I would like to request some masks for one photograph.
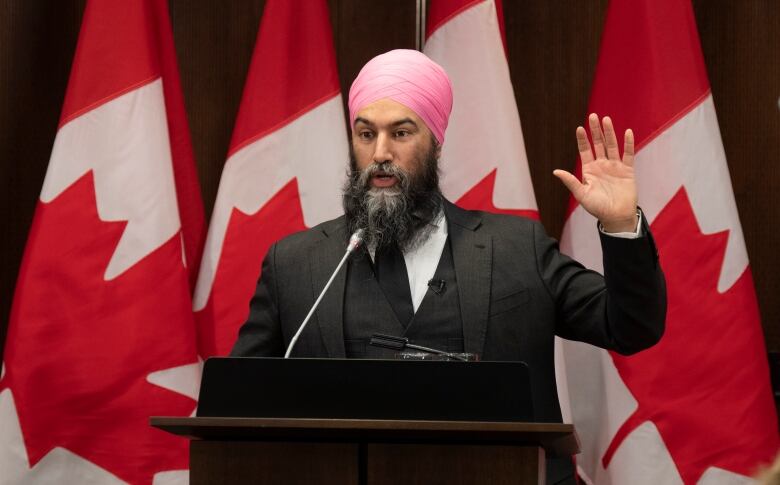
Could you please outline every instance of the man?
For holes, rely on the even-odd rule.
[[[418,51],[395,50],[372,59],[357,76],[349,95],[352,148],[351,170],[344,191],[345,215],[276,243],[267,254],[246,322],[231,355],[280,357],[343,254],[348,237],[357,229],[365,230],[364,245],[337,277],[297,344],[292,356],[370,358],[392,357],[391,351],[367,345],[372,333],[403,335],[415,343],[448,351],[476,353],[484,360],[523,360],[529,365],[537,421],[561,421],[554,376],[553,337],[557,335],[629,354],[653,345],[663,332],[666,305],[664,281],[654,244],[638,209],[633,172],[633,134],[627,130],[622,161],[611,120],[590,115],[592,148],[582,127],[576,129],[585,183],[565,171],[555,171],[584,208],[600,220],[605,278],[561,254],[539,223],[523,218],[462,210],[443,198],[438,186],[438,161],[453,100],[449,79],[443,69]],[[572,464],[550,460],[548,483],[572,480]]]

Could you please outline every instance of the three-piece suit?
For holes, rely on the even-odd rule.
[[[529,366],[536,421],[560,422],[561,418],[554,372],[554,336],[581,341],[624,354],[634,353],[655,344],[663,334],[666,306],[665,284],[653,239],[646,224],[639,238],[627,239],[600,234],[604,258],[604,277],[559,252],[557,242],[546,235],[540,223],[524,218],[465,210],[445,201],[448,238],[434,278],[445,282],[444,291],[429,289],[411,322],[400,322],[372,274],[371,260],[366,250],[359,250],[338,275],[296,345],[293,356],[342,358],[347,357],[392,358],[392,352],[366,345],[372,333],[403,335],[418,344],[446,350],[479,354],[481,360],[525,361]],[[248,320],[242,327],[231,356],[281,356],[344,253],[349,236],[343,216],[281,240],[270,248],[262,266],[262,274],[251,302]]]

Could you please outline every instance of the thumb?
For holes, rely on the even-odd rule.
[[[569,172],[561,169],[557,169],[553,171],[553,175],[560,179],[572,194],[576,200],[580,201],[581,196],[584,194],[585,188],[583,184],[573,175]]]

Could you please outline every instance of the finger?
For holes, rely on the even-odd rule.
[[[596,158],[605,158],[604,142],[604,138],[599,119],[597,114],[593,113],[589,117],[589,124],[593,146]]]
[[[605,116],[602,121],[604,132],[605,142],[607,155],[610,160],[620,160],[620,156],[618,148],[618,144],[613,124],[610,117]]]
[[[572,194],[578,202],[579,202],[585,190],[585,186],[572,174],[564,170],[558,169],[553,171],[553,175],[560,179]]]
[[[633,168],[634,162],[634,137],[632,129],[627,129],[624,136],[624,148],[623,163]]]
[[[578,150],[582,164],[586,164],[591,162],[594,160],[592,151],[590,143],[587,136],[586,130],[581,126],[577,128],[576,133],[577,142],[578,146]]]

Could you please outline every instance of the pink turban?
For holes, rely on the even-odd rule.
[[[381,99],[388,98],[409,108],[421,118],[434,135],[440,144],[443,143],[453,100],[451,83],[444,69],[418,50],[398,49],[376,56],[367,63],[358,74],[350,89],[349,96],[350,125],[353,126],[357,112],[367,105]]]

